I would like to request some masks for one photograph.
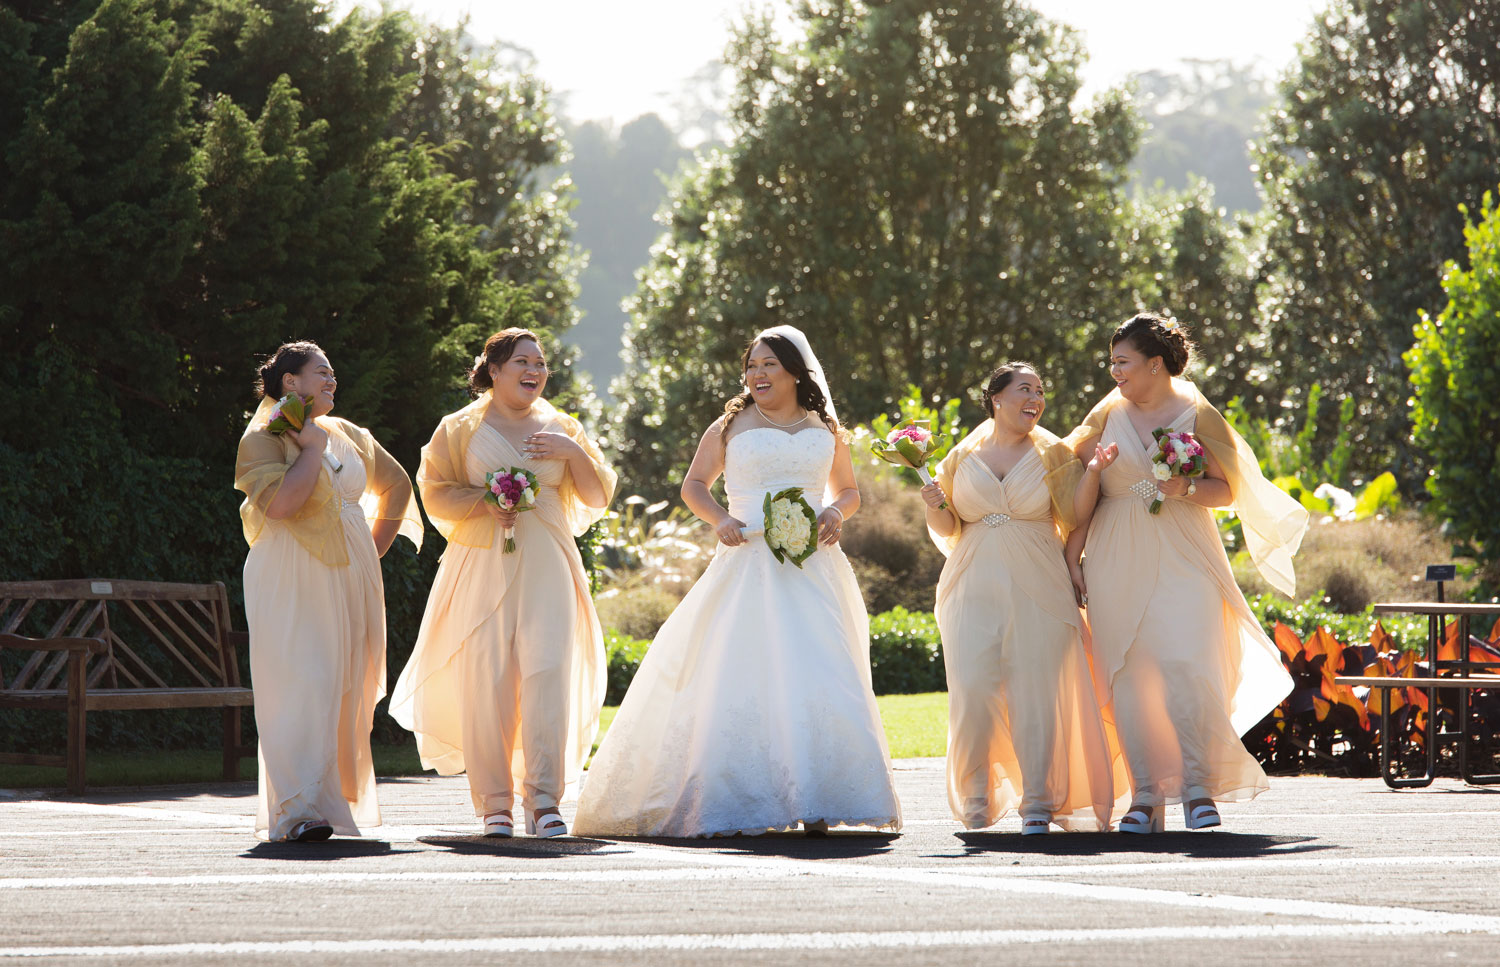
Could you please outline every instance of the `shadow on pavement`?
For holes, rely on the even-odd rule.
[[[554,859],[569,856],[600,856],[629,853],[626,849],[610,848],[616,845],[608,841],[574,837],[544,839],[532,837],[490,838],[475,834],[446,836],[420,836],[416,841],[425,845],[446,849],[455,853],[467,855],[491,855],[518,858]]]
[[[390,843],[378,840],[351,838],[334,838],[325,841],[304,843],[290,842],[259,843],[240,854],[240,858],[266,860],[291,861],[323,861],[391,855],[413,851],[394,849]]]
[[[800,859],[847,859],[888,854],[899,837],[890,833],[865,833],[833,831],[825,835],[807,835],[801,832],[768,833],[757,836],[740,835],[708,838],[620,837],[625,842],[667,846],[692,850],[707,850],[727,855],[750,856],[771,856]]]
[[[962,854],[937,854],[951,857],[998,853],[1053,856],[1095,856],[1115,854],[1132,854],[1155,857],[1174,856],[1197,858],[1250,858],[1268,855],[1295,855],[1340,848],[1330,844],[1321,844],[1316,837],[1249,834],[1220,831],[1211,833],[1171,831],[1142,836],[1133,836],[1114,833],[1065,833],[1025,837],[1018,833],[968,831],[953,834],[966,846]]]

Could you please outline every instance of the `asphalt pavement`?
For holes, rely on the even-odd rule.
[[[482,839],[462,778],[383,779],[378,787],[386,825],[359,839],[337,837],[324,844],[262,844],[252,837],[253,783],[114,789],[78,797],[0,789],[0,961],[54,964],[351,964],[698,965],[702,964],[1071,965],[1164,967],[1235,964],[1500,965],[1500,787],[1478,788],[1443,779],[1429,789],[1392,792],[1376,780],[1306,777],[1273,779],[1271,791],[1251,803],[1224,805],[1224,827],[1188,833],[1175,807],[1161,835],[1065,834],[1022,838],[1014,816],[988,831],[965,832],[947,814],[941,760],[900,760],[896,777],[907,825],[900,835],[838,830],[821,839],[794,833],[706,840]]]

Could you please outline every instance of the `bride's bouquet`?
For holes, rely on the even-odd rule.
[[[800,569],[803,563],[817,548],[817,516],[804,497],[802,488],[792,487],[775,493],[766,493],[763,506],[764,526],[764,539],[778,562],[785,563],[788,559]]]
[[[1160,483],[1176,476],[1195,478],[1202,476],[1206,469],[1205,449],[1189,431],[1171,431],[1164,428],[1158,428],[1152,431],[1157,446],[1151,456],[1153,477]],[[1159,514],[1164,499],[1159,490],[1149,507],[1149,513]]]
[[[946,436],[932,433],[929,427],[929,421],[924,419],[911,419],[898,424],[884,439],[876,438],[871,443],[871,451],[877,458],[894,465],[907,467],[916,470],[923,484],[928,486],[934,482],[926,466],[932,456],[946,441]]]
[[[493,471],[486,474],[486,488],[483,499],[502,510],[522,512],[532,509],[535,505],[537,485],[535,475],[530,471],[523,468],[512,467],[504,470]],[[513,553],[516,548],[513,527],[507,527],[504,532],[505,541],[502,553]]]

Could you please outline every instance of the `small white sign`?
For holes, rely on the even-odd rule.
[[[112,594],[112,583],[107,581],[94,581],[90,583],[91,592],[97,594]]]

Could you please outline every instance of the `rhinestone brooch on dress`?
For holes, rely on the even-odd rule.
[[[1155,499],[1157,495],[1157,486],[1154,480],[1148,479],[1143,479],[1131,485],[1129,489],[1136,495],[1142,499],[1147,501],[1151,501]]]
[[[1012,520],[1010,516],[1002,513],[992,513],[984,516],[980,519],[990,527],[997,527]]]

